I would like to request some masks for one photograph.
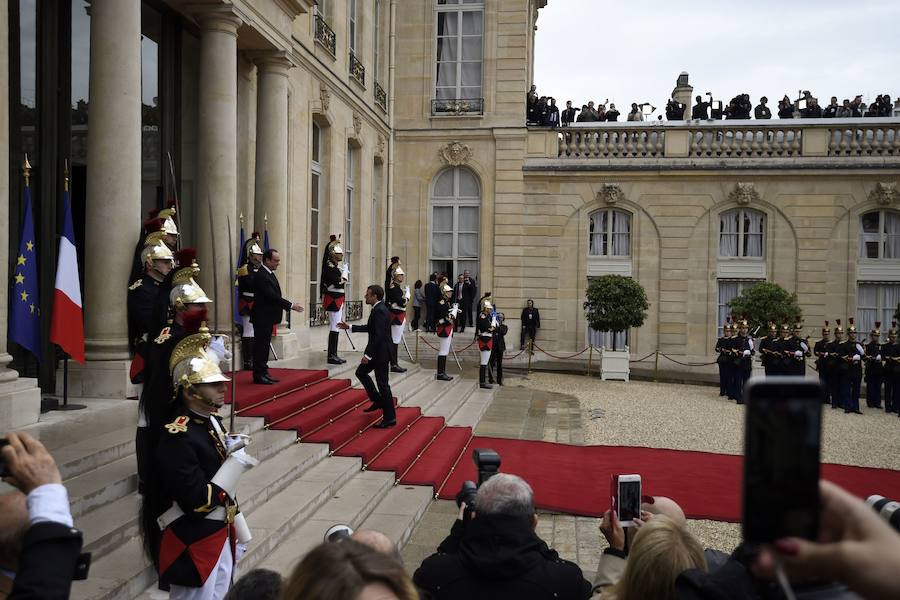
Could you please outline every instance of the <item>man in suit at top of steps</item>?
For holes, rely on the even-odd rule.
[[[282,297],[280,285],[275,274],[280,262],[280,254],[275,248],[264,251],[262,268],[254,275],[254,286],[255,298],[251,313],[251,320],[254,328],[253,367],[253,383],[270,385],[278,381],[269,375],[267,365],[273,329],[282,319],[284,310],[293,310],[301,313],[304,309],[299,303],[295,303]]]

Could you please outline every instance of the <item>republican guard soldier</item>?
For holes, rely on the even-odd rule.
[[[865,352],[864,359],[865,365],[866,399],[867,407],[872,408],[881,408],[881,393],[884,367],[881,340],[880,321],[876,321],[874,328],[870,331],[869,340],[865,347]]]
[[[386,289],[386,304],[390,315],[392,343],[390,372],[403,373],[408,370],[400,366],[398,360],[399,344],[403,341],[406,313],[406,306],[410,296],[408,285],[404,287],[405,273],[402,268],[398,257],[393,257],[390,270],[389,285]]]
[[[824,389],[824,403],[829,404],[832,402],[834,361],[831,355],[831,331],[827,319],[824,326],[821,331],[822,338],[815,343],[813,350],[815,357],[815,364],[819,379]]]
[[[859,408],[859,401],[862,376],[862,361],[865,351],[862,345],[857,339],[857,331],[854,322],[854,318],[850,317],[848,321],[847,334],[848,339],[843,345],[842,355],[848,365],[847,384],[848,389],[845,396],[847,402],[844,407],[846,413],[862,414]]]
[[[347,361],[338,356],[339,332],[338,324],[343,321],[343,309],[345,298],[345,286],[349,278],[349,267],[342,262],[344,253],[337,236],[331,235],[330,240],[325,249],[320,279],[320,288],[322,295],[322,304],[329,323],[328,350],[327,364],[342,364]]]
[[[790,327],[786,321],[780,325],[779,332],[780,336],[773,342],[772,347],[773,351],[777,353],[773,359],[773,363],[776,367],[776,375],[789,375],[793,366],[791,344],[791,332]]]
[[[789,362],[789,368],[785,374],[804,377],[806,373],[806,359],[810,354],[810,350],[807,339],[800,337],[803,329],[801,317],[797,315],[792,334],[788,341],[786,349],[788,353],[786,357]]]
[[[723,326],[723,335],[717,339],[715,350],[717,356],[716,361],[718,367],[719,377],[720,396],[726,396],[730,397],[729,383],[730,365],[729,349],[731,324],[730,317],[726,317],[726,322]]]
[[[252,370],[253,366],[252,360],[254,341],[254,328],[250,317],[255,297],[253,282],[256,274],[261,268],[263,256],[263,251],[260,244],[260,232],[253,232],[245,244],[242,252],[246,258],[244,264],[237,270],[238,290],[238,310],[241,320],[242,329],[241,350],[243,370]]]
[[[738,335],[734,343],[735,351],[735,372],[734,376],[735,384],[735,398],[738,404],[743,404],[743,395],[745,386],[752,373],[752,357],[755,352],[754,341],[749,335],[749,325],[746,318],[742,317],[738,325]]]
[[[454,303],[451,307],[450,300],[454,289],[443,280],[440,288],[442,296],[436,307],[436,332],[440,342],[437,359],[437,367],[436,380],[449,381],[454,378],[446,374],[447,357],[452,349],[452,339],[455,319],[460,310],[459,305]]]
[[[240,476],[259,462],[243,450],[250,440],[247,435],[230,435],[217,412],[223,405],[228,380],[219,368],[217,356],[208,350],[211,337],[204,326],[199,332],[186,337],[175,346],[169,364],[176,393],[176,401],[156,452],[161,480],[161,492],[167,506],[156,519],[162,533],[158,571],[161,583],[171,585],[171,598],[222,599],[229,589],[234,566],[251,538],[250,531],[237,503],[236,492]]]
[[[778,355],[773,353],[773,348],[778,336],[778,331],[777,326],[774,322],[770,321],[767,330],[767,335],[760,340],[758,349],[761,357],[761,362],[766,376],[778,375],[777,365],[778,360]]]
[[[836,319],[836,324],[834,330],[834,340],[830,346],[830,352],[833,362],[833,374],[832,409],[845,409],[849,402],[849,363],[844,353],[845,349],[844,329],[840,319]]]
[[[489,300],[485,299],[481,303],[480,311],[476,323],[476,338],[480,352],[479,383],[480,387],[484,389],[491,389],[492,387],[486,380],[486,376],[493,346],[493,342],[494,332],[497,326],[497,321],[492,315],[493,307]]]
[[[893,321],[888,332],[888,341],[882,346],[882,354],[884,361],[884,407],[886,413],[897,412],[900,410],[900,343],[898,343],[898,334],[896,321]]]

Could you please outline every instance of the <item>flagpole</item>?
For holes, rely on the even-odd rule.
[[[85,409],[87,405],[79,404],[68,404],[68,392],[69,354],[63,350],[63,404],[50,409],[51,410],[68,411]],[[64,196],[69,193],[69,177],[68,158],[64,162]],[[67,202],[71,203],[70,196]],[[69,211],[72,208],[67,207]]]

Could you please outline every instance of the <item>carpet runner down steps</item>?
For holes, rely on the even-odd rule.
[[[238,574],[256,567],[274,568],[286,574],[297,559],[321,540],[326,528],[337,522],[380,529],[402,547],[436,492],[433,486],[398,485],[399,476],[422,461],[435,462],[429,454],[448,431],[461,431],[463,435],[451,436],[458,447],[447,453],[461,452],[490,400],[488,391],[458,377],[450,382],[434,382],[433,373],[407,363],[408,373],[390,375],[392,389],[398,400],[398,426],[384,431],[370,427],[380,419],[380,412],[362,413],[369,402],[363,390],[352,386],[352,366],[315,370],[272,369],[272,375],[282,381],[272,386],[251,385],[249,373],[238,373],[235,429],[253,435],[249,452],[262,462],[242,477],[237,495],[255,536],[238,570]],[[90,579],[73,584],[72,599],[165,598],[155,588],[155,573],[143,554],[137,525],[139,504],[134,471],[133,436],[134,402],[121,400],[115,423],[84,422],[68,439],[81,441],[52,449],[59,457],[78,525],[85,533],[85,550],[94,552]],[[219,411],[228,422],[230,406]]]

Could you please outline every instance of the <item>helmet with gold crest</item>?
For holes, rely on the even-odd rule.
[[[201,313],[187,317],[183,325],[186,331],[192,332],[177,343],[171,354],[168,366],[174,388],[188,390],[198,385],[231,381],[220,369],[217,355],[208,349],[212,337],[204,321],[196,322],[207,315]]]
[[[177,310],[183,309],[188,304],[205,304],[213,302],[194,279],[200,272],[200,268],[196,260],[196,251],[192,248],[184,248],[175,253],[180,267],[174,272],[172,279],[172,287],[169,295],[170,305]]]

